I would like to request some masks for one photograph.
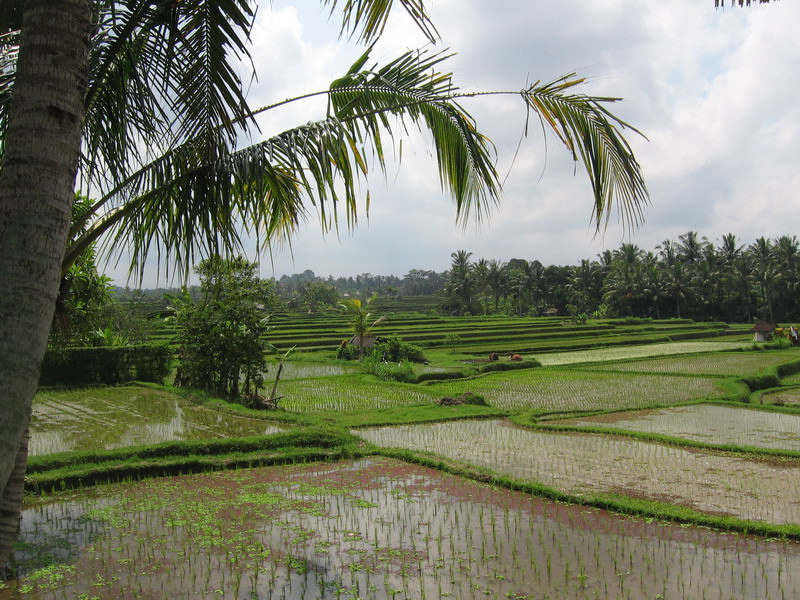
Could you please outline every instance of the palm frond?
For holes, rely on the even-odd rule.
[[[330,103],[328,118],[296,127],[246,148],[231,151],[224,131],[206,132],[170,151],[129,176],[96,203],[79,227],[86,228],[67,251],[64,267],[87,246],[109,231],[108,245],[118,251],[126,248],[132,257],[133,269],[140,268],[151,251],[187,272],[196,255],[242,252],[242,233],[255,233],[265,248],[279,240],[289,240],[310,209],[316,209],[324,230],[338,229],[340,215],[344,215],[348,229],[356,225],[361,187],[370,170],[370,150],[379,167],[384,168],[383,136],[404,136],[410,123],[431,134],[436,151],[442,185],[455,197],[459,217],[464,223],[474,209],[480,219],[500,193],[491,142],[478,132],[472,119],[456,101],[483,94],[459,91],[437,67],[447,55],[410,52],[382,67],[363,69],[368,55],[361,57],[345,77],[335,81],[328,92]],[[648,195],[639,168],[618,128],[636,130],[609,113],[603,105],[616,99],[568,93],[584,80],[568,77],[548,84],[531,86],[521,93],[527,104],[585,166],[594,190],[594,213],[598,226],[616,201],[628,223],[637,223]]]
[[[303,189],[293,172],[276,160],[267,143],[230,153],[222,139],[216,156],[209,156],[210,142],[204,139],[197,143],[189,142],[157,159],[131,176],[120,186],[95,203],[85,222],[74,226],[85,226],[85,231],[74,240],[67,249],[62,270],[68,269],[71,263],[87,247],[105,235],[103,249],[107,253],[130,254],[132,274],[142,269],[149,254],[154,253],[168,264],[174,264],[181,275],[187,275],[197,256],[234,253],[243,251],[242,234],[252,232],[266,240],[288,238],[304,216]]]
[[[361,141],[370,140],[382,166],[384,157],[382,149],[381,130],[392,134],[392,116],[402,122],[409,121],[430,134],[435,148],[441,184],[455,199],[458,219],[465,225],[472,211],[479,221],[498,200],[500,188],[494,164],[494,149],[489,139],[479,133],[472,118],[455,100],[461,95],[452,81],[451,74],[438,72],[438,65],[450,56],[445,53],[430,54],[424,51],[412,51],[383,66],[364,70],[351,69],[347,75],[332,84],[330,96],[333,114],[350,128],[352,137]],[[356,65],[365,63],[363,56]]]
[[[394,4],[394,0],[323,0],[324,4],[331,5],[331,12],[340,7],[342,12],[342,24],[340,34],[354,36],[359,30],[358,41],[369,43],[378,38],[383,32]],[[398,0],[401,6],[427,38],[432,42],[439,36],[427,13],[423,0]]]
[[[620,133],[620,129],[628,129],[640,135],[640,132],[609,112],[604,105],[618,101],[618,98],[598,97],[568,92],[585,81],[571,74],[555,81],[541,85],[537,83],[523,90],[521,94],[529,109],[538,115],[542,123],[555,133],[573,155],[573,159],[583,164],[589,176],[594,195],[593,218],[598,229],[607,222],[614,202],[619,203],[619,213],[626,227],[635,227],[643,218],[643,208],[649,201],[649,195],[640,168],[627,141]]]
[[[730,0],[731,5],[734,6],[738,3],[739,6],[750,6],[752,2],[752,4],[760,3],[761,4],[770,2],[770,0]],[[715,0],[715,7],[724,7],[725,3],[725,0]]]
[[[248,56],[247,43],[253,16],[250,0],[182,0],[126,0],[114,3],[99,13],[95,37],[91,45],[89,88],[87,92],[83,171],[90,180],[103,171],[111,183],[117,183],[129,173],[159,154],[190,139],[210,138],[223,131],[232,145],[239,127],[248,120],[250,114],[236,67],[237,60]]]

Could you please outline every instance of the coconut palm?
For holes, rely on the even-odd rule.
[[[638,313],[637,308],[641,306],[642,282],[642,273],[641,266],[645,252],[636,245],[624,242],[619,249],[615,250],[603,285],[603,297],[604,301],[617,307],[624,316],[634,316]]]
[[[5,420],[0,430],[0,492],[8,496],[14,463],[25,465],[23,440],[60,278],[87,246],[104,237],[113,251],[128,250],[133,270],[142,269],[148,256],[156,254],[162,267],[185,274],[198,256],[241,251],[243,231],[256,234],[264,246],[290,237],[311,206],[317,210],[325,227],[356,224],[357,190],[368,169],[365,157],[372,152],[382,167],[387,140],[415,126],[430,133],[443,186],[454,196],[459,221],[484,217],[501,193],[490,144],[461,103],[484,94],[460,89],[440,68],[448,55],[429,51],[410,51],[384,65],[371,63],[367,52],[330,89],[309,92],[328,96],[328,113],[243,149],[236,142],[256,135],[258,114],[280,109],[284,102],[254,110],[248,106],[237,69],[248,58],[248,40],[257,0],[29,0],[24,3],[0,0],[0,235],[0,385],[5,393]],[[616,99],[589,96],[578,91],[583,79],[571,75],[516,92],[586,168],[593,187],[593,214],[599,228],[618,202],[625,223],[637,223],[648,194],[638,166],[621,131],[629,127],[606,108]],[[341,12],[342,32],[369,44],[382,34],[393,3],[382,0],[326,0],[322,3]],[[70,236],[69,216],[77,172],[82,186],[98,191],[97,200]],[[421,0],[399,0],[399,4],[433,41],[436,33]],[[0,518],[0,567],[5,563],[15,522]]]
[[[775,258],[775,247],[772,241],[762,236],[749,246],[749,252],[752,258],[750,277],[760,293],[760,298],[762,313],[762,318],[774,324],[773,298],[776,285],[784,277]]]
[[[340,305],[350,328],[354,335],[358,351],[359,359],[364,356],[365,338],[376,326],[383,322],[384,317],[373,318],[370,307],[377,296],[373,295],[364,302],[357,298],[349,298],[342,301]]]
[[[496,259],[490,259],[488,265],[487,282],[488,286],[491,291],[494,301],[494,310],[498,312],[500,296],[503,296],[507,285],[507,278],[508,274],[506,266],[503,262]]]

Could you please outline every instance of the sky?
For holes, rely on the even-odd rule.
[[[462,103],[497,148],[497,170],[505,177],[501,204],[486,221],[463,228],[456,223],[454,203],[441,189],[431,147],[423,135],[413,134],[403,140],[402,161],[390,161],[385,176],[376,170],[369,178],[370,204],[368,217],[363,208],[356,230],[324,234],[313,215],[301,228],[290,247],[277,247],[259,257],[262,277],[279,277],[309,269],[319,276],[404,275],[411,269],[448,270],[451,252],[464,249],[474,258],[539,260],[543,264],[573,265],[627,242],[649,250],[692,229],[716,244],[724,234],[734,233],[741,244],[750,244],[760,236],[800,235],[800,101],[800,47],[796,35],[800,4],[789,0],[746,8],[715,9],[713,0],[676,0],[645,2],[638,0],[429,0],[427,5],[440,37],[433,48],[457,53],[444,64],[463,91],[517,90],[574,72],[588,80],[580,90],[589,95],[621,97],[610,109],[644,135],[626,134],[642,169],[651,196],[640,227],[626,230],[614,210],[606,227],[596,234],[591,218],[593,197],[587,176],[553,135],[545,139],[537,123],[521,141],[526,114],[519,96],[470,99]],[[247,94],[253,108],[327,87],[365,50],[354,41],[340,38],[338,15],[310,0],[263,0],[252,35],[252,59],[257,77]],[[398,8],[371,55],[374,62],[383,63],[427,41]],[[324,100],[294,102],[259,119],[264,136],[325,116]],[[170,285],[154,267],[146,270],[143,287]],[[110,266],[106,273],[124,286],[125,268]]]

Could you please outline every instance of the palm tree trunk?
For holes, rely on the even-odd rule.
[[[0,556],[10,557],[13,549],[13,543],[18,533],[19,521],[24,490],[24,481],[28,452],[29,430],[26,428],[16,455],[14,466],[12,473],[0,499]],[[0,572],[0,578],[4,577],[6,573]],[[3,570],[7,570],[7,559]]]
[[[20,507],[14,509],[17,462],[27,460],[22,450],[24,434],[29,424],[32,399],[37,387],[41,363],[54,310],[70,216],[81,137],[91,12],[87,0],[29,0],[23,4],[21,44],[5,139],[5,154],[0,175],[0,404],[3,417],[0,423],[0,496],[10,504],[0,517],[0,571],[7,565]]]

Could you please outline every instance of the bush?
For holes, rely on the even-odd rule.
[[[354,360],[358,358],[358,349],[356,345],[350,344],[348,340],[343,340],[337,348],[336,355],[337,359],[344,360]]]
[[[417,383],[455,379],[461,379],[466,376],[460,371],[443,371],[441,372],[432,372],[422,373],[417,376]]]
[[[364,372],[375,376],[384,381],[393,381],[409,383],[417,383],[417,377],[408,361],[402,361],[396,364],[385,362],[379,352],[374,350],[372,354],[362,360],[362,368]]]
[[[419,363],[427,362],[422,349],[418,346],[409,343],[403,342],[399,336],[394,335],[389,337],[386,341],[382,341],[376,344],[375,351],[379,352],[384,360],[392,362],[407,361]]]
[[[45,354],[39,382],[40,385],[88,385],[99,384],[112,385],[137,380],[161,383],[170,372],[173,354],[171,347],[159,345],[73,348],[59,350],[50,350]]]
[[[480,372],[494,372],[521,369],[540,367],[541,363],[533,358],[529,360],[519,361],[506,361],[502,362],[498,361],[493,361],[481,366]]]

